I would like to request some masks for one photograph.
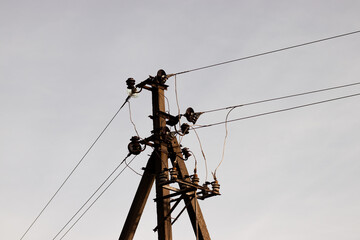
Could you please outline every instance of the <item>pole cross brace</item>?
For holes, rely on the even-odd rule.
[[[159,200],[178,196],[179,195],[185,194],[190,195],[187,193],[196,191],[199,189],[201,190],[196,193],[198,199],[203,200],[210,197],[214,196],[221,195],[221,194],[209,189],[207,186],[201,186],[187,181],[179,180],[181,179],[178,179],[169,181],[163,183],[162,187],[169,190],[175,192],[160,198],[155,198],[154,201],[158,201]],[[167,184],[171,184],[172,183],[177,183],[182,186],[186,186],[179,189],[171,186]]]

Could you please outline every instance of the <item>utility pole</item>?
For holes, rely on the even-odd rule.
[[[152,92],[153,114],[153,130],[155,153],[157,155],[156,166],[156,198],[159,199],[156,203],[157,205],[157,213],[158,235],[159,240],[172,240],[171,222],[171,218],[167,217],[170,213],[170,199],[163,197],[169,195],[169,190],[162,187],[161,183],[164,181],[164,175],[160,174],[164,172],[168,169],[168,153],[167,145],[164,140],[166,133],[166,120],[164,116],[159,113],[165,112],[165,99],[164,90],[167,88],[164,84],[166,80],[166,74],[163,70],[159,70],[155,80],[156,85],[153,85],[151,90]],[[168,180],[165,175],[166,181]]]
[[[164,70],[159,70],[156,77],[150,77],[146,80],[135,86],[135,80],[131,79],[127,80],[128,87],[134,94],[138,89],[145,89],[151,91],[153,108],[152,114],[153,126],[152,135],[144,140],[133,136],[128,146],[129,152],[136,155],[142,151],[141,145],[148,145],[155,148],[148,161],[127,217],[122,230],[119,240],[132,240],[139,222],[154,181],[155,181],[157,214],[157,225],[154,230],[158,232],[158,240],[172,240],[172,225],[186,208],[192,224],[195,235],[201,240],[210,240],[210,236],[207,229],[198,201],[212,196],[219,195],[219,185],[217,181],[210,183],[208,182],[201,186],[198,184],[199,180],[196,173],[189,175],[184,161],[190,156],[186,149],[181,149],[175,136],[176,133],[170,131],[167,125],[173,126],[178,123],[181,116],[172,116],[165,112],[165,97],[164,92],[168,87],[165,83],[168,77]],[[201,113],[196,113],[189,107],[184,116],[194,124]],[[180,212],[172,223],[171,214],[182,200],[184,200],[185,206]],[[184,124],[181,126],[182,134],[188,133],[189,125]],[[173,168],[169,168],[168,163],[169,158]],[[178,184],[178,188],[171,186],[173,184]],[[212,190],[207,186],[212,185]]]

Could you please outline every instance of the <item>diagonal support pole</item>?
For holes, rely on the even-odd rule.
[[[132,240],[139,222],[145,206],[150,192],[155,179],[155,162],[157,161],[158,157],[157,153],[153,152],[149,159],[142,177],[136,193],[130,209],[126,220],[123,227],[119,240]]]

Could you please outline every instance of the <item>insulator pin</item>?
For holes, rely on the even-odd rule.
[[[213,192],[216,194],[220,194],[220,185],[216,179],[215,181],[211,183]]]
[[[162,69],[161,69],[159,70],[158,71],[156,77],[155,76],[154,81],[158,83],[163,85],[166,82],[167,78],[166,72]]]
[[[189,107],[189,109],[188,107],[184,115],[182,116],[185,116],[188,121],[193,123],[194,124],[195,124],[199,117],[202,113],[203,112],[197,113],[195,113],[193,108]]]
[[[192,156],[188,148],[184,147],[183,149],[182,147],[182,153],[184,156],[185,160],[186,160],[191,156]]]
[[[205,182],[203,185],[203,188],[201,192],[202,192],[203,197],[207,197],[209,193],[210,190],[208,186],[210,183],[209,182]]]
[[[200,180],[197,174],[198,173],[194,173],[194,175],[192,177],[192,183],[198,185],[199,184],[199,180]]]
[[[184,135],[189,133],[189,128],[191,127],[187,124],[185,123],[181,125],[181,131],[183,135],[184,133]]]
[[[131,89],[131,90],[135,88],[135,80],[133,78],[129,78],[126,80],[127,88],[127,89]]]
[[[128,149],[131,154],[136,155],[140,154],[142,151],[143,150],[140,144],[140,138],[138,136],[134,136],[129,140],[131,141],[128,145]]]

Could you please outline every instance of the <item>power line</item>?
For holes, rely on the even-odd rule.
[[[115,177],[108,185],[99,195],[91,204],[71,226],[62,236],[60,239],[60,240],[64,238],[68,233],[79,221],[87,212],[98,200],[107,190],[115,181],[123,172],[127,167],[126,165]],[[128,164],[130,164],[137,156],[136,154],[130,161]]]
[[[299,105],[294,107],[286,108],[278,110],[262,113],[234,119],[221,122],[213,123],[214,124],[201,125],[193,128],[193,129],[197,129],[214,126],[237,121],[253,118],[276,113],[283,112],[291,110],[297,109],[320,104],[330,102],[347,98],[355,97],[360,95],[360,93],[356,93],[358,94],[347,95],[342,97],[334,98],[326,100],[310,103],[309,104]]]
[[[274,50],[261,53],[244,57],[227,61],[222,62],[205,66],[192,69],[180,72],[174,74],[170,74],[169,77],[174,75],[178,75],[192,72],[205,69],[214,67],[231,63],[248,59],[266,55],[274,53],[291,49],[300,47],[317,43],[334,39],[351,35],[355,34],[360,33],[360,30],[342,34],[316,40],[300,44],[294,45],[287,47]]]
[[[125,161],[126,164],[126,160],[131,154],[129,153],[125,158],[125,159],[120,162],[120,163],[111,173],[103,182],[95,191],[87,200],[78,210],[70,219],[61,229],[53,238],[53,240],[56,239],[56,238],[68,225],[76,216],[86,205],[94,196],[103,186],[109,179],[118,169]]]
[[[143,175],[142,174],[138,172],[127,163],[125,159],[125,162],[126,166],[136,174],[142,177]]]
[[[109,126],[118,114],[120,111],[129,100],[131,97],[132,96],[128,96],[124,102],[102,131],[101,132],[82,157],[63,182],[43,208],[31,224],[27,229],[20,239],[21,240],[23,239],[39,218],[47,208],[63,187],[65,184],[75,171],[82,162],[87,155],[97,142]]]
[[[354,82],[356,83],[351,83],[349,84],[332,87],[315,90],[311,91],[305,92],[289,95],[284,96],[280,97],[273,98],[257,101],[241,104],[231,106],[220,108],[215,109],[206,111],[201,112],[203,113],[207,113],[219,111],[223,110],[227,110],[234,109],[234,108],[246,106],[258,104],[267,102],[289,98],[306,95],[322,92],[323,92],[336,89],[348,87],[358,85],[360,85],[360,82]]]

